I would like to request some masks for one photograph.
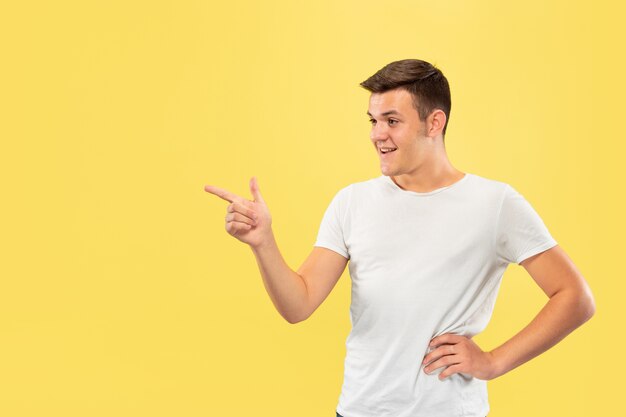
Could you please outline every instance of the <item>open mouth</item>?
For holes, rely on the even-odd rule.
[[[382,155],[383,154],[388,154],[393,152],[397,150],[397,148],[381,148],[379,149]]]

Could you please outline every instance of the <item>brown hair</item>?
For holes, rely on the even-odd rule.
[[[413,96],[413,106],[417,111],[421,121],[425,121],[428,115],[437,108],[442,110],[446,116],[446,121],[442,133],[444,138],[450,115],[451,99],[448,81],[440,70],[426,61],[415,59],[405,59],[389,63],[359,85],[373,93],[381,93],[398,88],[408,91]]]

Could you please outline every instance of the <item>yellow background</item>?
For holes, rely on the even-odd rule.
[[[0,133],[1,221],[0,261],[0,416],[333,416],[341,387],[346,338],[350,329],[348,270],[311,319],[293,326],[282,319],[271,303],[250,248],[225,233],[224,222],[226,202],[202,190],[205,184],[216,185],[252,199],[247,183],[254,174],[273,215],[273,228],[285,260],[295,271],[311,250],[323,213],[335,192],[345,185],[380,175],[379,162],[370,144],[366,112],[369,94],[357,85],[390,61],[417,57],[437,65],[450,80],[453,107],[445,141],[450,159],[458,169],[512,184],[533,204],[554,236],[586,277],[596,298],[597,315],[547,352],[489,383],[490,416],[611,416],[622,407],[624,284],[620,262],[624,251],[623,193],[624,10],[619,2],[563,1],[320,1],[314,2],[91,1],[5,2],[0,7]],[[512,265],[507,269],[491,324],[475,339],[484,350],[496,348],[527,324],[548,300],[521,266]]]

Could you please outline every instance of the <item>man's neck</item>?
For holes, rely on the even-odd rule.
[[[408,191],[423,193],[429,192],[437,189],[451,185],[462,179],[467,174],[458,170],[449,163],[441,166],[423,167],[418,171],[397,176],[392,176],[391,179],[401,188]]]

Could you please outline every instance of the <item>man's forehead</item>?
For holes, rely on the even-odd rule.
[[[395,109],[390,109],[379,114],[382,116],[392,115],[393,114],[397,115],[401,115],[403,114],[399,111]],[[367,111],[367,115],[372,116],[374,115],[369,112],[371,111]]]
[[[394,114],[397,115],[406,115],[406,113],[411,111],[412,105],[412,97],[406,90],[391,90],[384,93],[373,93],[370,97],[369,104],[369,108],[367,112],[368,116],[373,116],[376,111],[380,111],[380,116],[385,116]]]

